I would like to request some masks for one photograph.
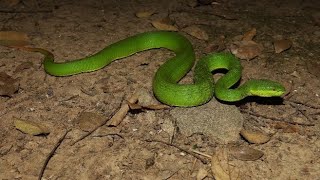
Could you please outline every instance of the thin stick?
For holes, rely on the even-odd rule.
[[[103,122],[91,130],[90,131],[79,138],[71,143],[70,146],[72,146],[76,144],[78,142],[84,139],[90,135],[94,132],[99,128],[103,126],[107,123],[110,118],[106,118]]]
[[[199,156],[199,155],[192,152],[188,150],[182,148],[174,144],[170,144],[170,143],[159,140],[147,140],[147,142],[157,142],[170,146],[174,147],[178,149],[179,149],[179,150],[191,155],[200,160],[203,164],[207,164],[208,163],[207,160],[204,159]]]
[[[68,129],[64,134],[58,141],[55,145],[54,147],[48,155],[44,163],[42,168],[41,169],[38,179],[39,180],[41,180],[43,176],[45,170],[50,160],[53,156],[57,149],[61,144],[63,140],[64,140],[66,136],[71,130],[72,129]]]
[[[258,117],[261,117],[266,119],[270,119],[270,120],[282,122],[295,125],[308,126],[315,126],[315,124],[311,124],[311,123],[309,124],[305,123],[293,122],[285,121],[279,118],[270,117],[265,115],[260,114],[250,111],[242,109],[240,109],[240,111],[248,114],[251,115]]]

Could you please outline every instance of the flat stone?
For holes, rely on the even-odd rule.
[[[226,143],[238,140],[240,136],[239,134],[243,126],[243,122],[244,120],[243,116],[240,112],[235,106],[223,104],[213,99],[208,103],[201,106],[194,107],[188,108],[180,108],[178,107],[170,111],[171,116],[176,119],[180,132],[185,135],[189,136],[195,133],[203,133],[204,135],[211,136],[216,139]]]

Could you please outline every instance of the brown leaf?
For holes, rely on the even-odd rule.
[[[23,71],[23,70],[31,68],[33,65],[33,63],[28,61],[29,62],[24,62],[17,66],[15,70],[14,69],[14,73],[18,73]]]
[[[214,155],[212,155],[211,162],[211,170],[215,179],[218,180],[227,180],[236,179],[238,176],[239,178],[239,170],[235,167],[231,166],[228,164],[228,160],[227,153],[224,152],[224,149],[217,149]]]
[[[128,104],[130,109],[133,110],[138,110],[144,108],[142,106],[136,103],[132,103],[128,102],[126,103]]]
[[[189,26],[183,29],[183,31],[187,33],[192,36],[196,37],[197,39],[204,40],[208,40],[209,38],[208,34],[202,29],[197,26],[193,25],[191,26]]]
[[[141,18],[145,18],[149,17],[154,14],[154,11],[138,11],[140,12],[136,12],[135,15],[136,17]]]
[[[246,32],[243,36],[242,41],[252,41],[254,37],[256,34],[256,28],[252,28],[250,31]]]
[[[208,175],[208,173],[206,169],[202,168],[200,168],[197,173],[196,180],[201,180],[205,179]]]
[[[32,135],[34,135],[49,134],[50,132],[48,128],[46,126],[39,123],[31,122],[32,121],[27,121],[15,118],[17,119],[14,120],[14,124],[16,128],[17,129],[24,133]]]
[[[230,49],[233,54],[237,57],[241,59],[245,59],[249,60],[254,58],[258,56],[262,53],[263,47],[262,45],[257,43],[253,41],[239,41],[241,42],[237,42],[231,45]]]
[[[274,41],[273,45],[274,44],[275,53],[280,53],[288,49],[292,46],[292,41],[285,39],[281,39],[283,40],[278,40]]]
[[[86,131],[88,132],[92,130],[98,126],[105,122],[106,117],[105,117],[102,115],[96,113],[90,112],[81,112],[80,114],[75,121],[76,122],[78,123],[81,130]]]
[[[151,23],[154,27],[160,30],[174,31],[178,31],[178,29],[175,25],[174,27],[174,23],[170,18],[166,17],[168,18],[165,18],[153,21]]]
[[[251,148],[251,147],[242,146],[240,147],[230,147],[230,154],[237,159],[244,161],[252,161],[260,159],[264,154],[262,151]]]
[[[268,142],[270,140],[270,136],[267,135],[261,132],[254,131],[242,129],[240,132],[241,136],[245,138],[248,142],[256,144],[262,144]]]
[[[115,114],[107,123],[108,126],[116,126],[120,124],[125,117],[130,108],[129,109],[129,105],[126,103],[125,102]],[[132,95],[127,102],[132,103],[132,104],[137,102],[139,97],[138,93],[136,93]]]
[[[9,31],[0,31],[0,45],[7,46],[23,46],[28,45],[30,44],[29,39],[26,33],[21,32]]]
[[[14,79],[10,76],[4,72],[0,72],[0,96],[7,96],[12,97],[13,94],[18,91],[19,87],[19,84],[16,79]]]

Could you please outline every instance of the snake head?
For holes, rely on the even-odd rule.
[[[286,91],[283,85],[278,82],[273,81],[269,80],[261,79],[257,80],[253,79],[248,81],[249,86],[250,86],[249,90],[249,94],[253,96],[268,97],[278,97],[283,95]]]

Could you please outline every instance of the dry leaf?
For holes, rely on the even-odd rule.
[[[128,102],[126,103],[128,104],[130,109],[133,110],[138,110],[144,108],[142,106],[136,103],[132,103]]]
[[[285,128],[283,130],[284,133],[298,133],[302,130],[300,130],[300,126],[298,125],[293,125],[291,124],[289,125]]]
[[[252,28],[250,31],[246,32],[243,36],[242,41],[252,41],[254,37],[256,34],[256,28]]]
[[[0,45],[7,46],[23,46],[28,45],[30,44],[29,39],[26,33],[21,32],[9,31],[0,31]]]
[[[226,180],[237,179],[238,176],[239,178],[239,170],[234,166],[229,165],[228,162],[228,157],[227,153],[224,152],[224,149],[217,149],[214,155],[212,156],[211,161],[211,170],[215,179],[218,180]]]
[[[200,168],[197,174],[196,178],[197,180],[201,180],[205,179],[208,175],[207,169],[206,171],[204,168]]]
[[[283,40],[278,40],[274,41],[273,45],[274,44],[275,53],[280,53],[288,49],[292,46],[292,41],[285,39],[281,39]]]
[[[105,122],[106,117],[105,117],[102,115],[96,113],[90,112],[81,112],[80,114],[75,121],[76,122],[78,123],[81,130],[86,131],[88,132],[92,130],[98,126]]]
[[[174,31],[178,31],[178,28],[177,27],[172,24],[174,24],[171,19],[168,18],[164,18],[159,20],[153,21],[151,22],[154,27],[160,30]]]
[[[209,44],[205,47],[204,51],[205,53],[220,52],[224,50],[225,50],[226,47],[225,42],[225,36],[221,35],[223,36],[219,36],[215,41],[216,42],[212,42],[208,43]]]
[[[209,38],[208,34],[202,29],[197,26],[192,25],[194,26],[189,26],[183,29],[183,31],[187,33],[192,36],[196,37],[197,39],[204,40],[208,40]]]
[[[245,59],[248,60],[252,59],[258,56],[262,53],[263,47],[262,45],[257,43],[253,41],[239,41],[241,42],[237,42],[231,45],[230,49],[232,53],[233,54],[237,57],[241,59]]]
[[[248,130],[242,129],[240,133],[242,137],[244,137],[248,142],[256,144],[262,144],[268,142],[270,140],[270,136],[267,135],[261,132],[259,132]]]
[[[135,15],[136,17],[141,18],[145,18],[149,17],[155,13],[152,11],[138,11],[140,12],[136,12]]]
[[[0,96],[7,96],[12,97],[13,94],[18,91],[19,87],[19,84],[16,79],[14,79],[10,76],[4,72],[0,72]]]
[[[213,2],[211,7],[212,9],[210,14],[214,15],[223,19],[230,20],[237,20],[238,18],[236,14],[227,9],[223,8],[221,8],[221,3],[217,2]]]
[[[24,62],[17,66],[15,70],[14,69],[14,73],[19,73],[26,69],[30,69],[33,65],[33,63],[29,61],[28,62]]]
[[[237,57],[241,59],[244,59],[249,60],[254,58],[258,56],[262,53],[263,48],[262,44],[257,43],[252,40],[256,34],[256,29],[254,28],[244,34],[241,41],[235,42],[230,46],[230,49],[232,53],[233,54]]]
[[[237,159],[244,161],[252,161],[260,159],[264,154],[262,151],[254,149],[250,147],[240,146],[242,147],[230,147],[229,150],[230,150],[230,154]]]
[[[120,124],[125,117],[130,108],[129,109],[129,105],[126,103],[125,102],[115,114],[107,123],[108,126],[116,126]],[[137,102],[138,100],[138,93],[133,94],[129,99],[128,102],[132,103],[132,104]]]
[[[31,122],[32,121],[27,121],[19,119],[16,118],[14,121],[15,128],[23,132],[24,133],[32,135],[39,135],[43,134],[45,135],[50,133],[49,129],[46,126],[39,123]]]
[[[273,128],[278,129],[282,129],[284,133],[297,133],[298,131],[298,134],[301,130],[300,126],[299,125],[289,124],[286,122],[274,122],[273,124]]]

